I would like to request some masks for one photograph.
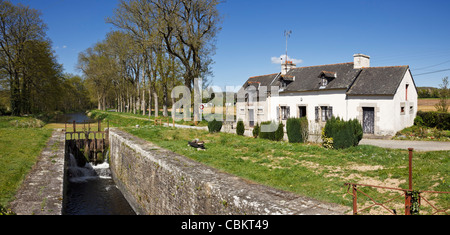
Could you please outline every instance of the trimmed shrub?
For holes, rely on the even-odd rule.
[[[255,127],[253,129],[252,133],[254,138],[258,138],[260,131],[260,127],[258,123],[257,123]]]
[[[274,140],[276,141],[280,141],[283,140],[284,136],[284,124],[280,122],[278,125],[278,127],[276,131],[275,132]]]
[[[348,128],[343,128],[335,133],[334,132],[333,143],[333,148],[336,149],[343,149],[348,148],[352,146],[354,146],[354,138],[352,138],[352,134],[351,132],[352,130]]]
[[[363,134],[362,126],[357,119],[355,119],[348,121],[341,120],[339,117],[333,117],[329,120],[328,120],[325,126],[323,135],[321,136],[325,144],[325,141],[327,145],[332,144],[334,149],[340,149],[347,148],[353,146],[357,146],[362,138]]]
[[[422,118],[420,117],[422,116],[416,116],[416,118],[414,120],[414,125],[419,126],[424,126],[424,122]]]
[[[236,131],[237,135],[239,135],[243,136],[245,132],[245,128],[244,123],[242,120],[240,120],[237,122],[237,126]]]
[[[280,141],[283,139],[284,135],[284,129],[283,131],[284,125],[281,123],[279,123],[276,130],[272,132],[262,132],[262,128],[259,135],[260,138],[272,140],[276,141]],[[263,122],[262,121],[261,126],[266,125],[277,125],[275,124],[277,123],[268,121],[269,122]]]
[[[309,134],[308,123],[308,122],[305,116],[301,118],[291,118],[287,120],[287,124],[286,127],[287,131],[288,139],[290,143],[303,143],[307,141],[308,135]]]
[[[289,118],[287,121],[286,127],[287,131],[288,141],[291,143],[299,143],[303,142],[303,138],[302,137],[300,119],[298,118]]]
[[[214,121],[208,122],[208,127],[209,133],[215,133],[220,132],[223,124],[221,121],[217,121],[216,119],[212,120]]]
[[[363,136],[363,129],[361,124],[357,119],[353,119],[349,121],[352,126],[353,132],[353,146],[358,146],[360,141],[362,140]]]
[[[262,122],[261,125],[260,130],[259,137],[265,139],[274,140],[274,132],[263,132],[262,130],[262,126],[267,125],[269,125],[273,122],[267,121],[266,122]]]

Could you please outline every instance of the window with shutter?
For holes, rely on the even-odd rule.
[[[319,120],[319,108],[317,105],[315,108],[315,119],[317,123]]]
[[[321,120],[322,122],[326,122],[327,120],[327,113],[328,107],[326,106],[322,106],[321,109]]]
[[[328,107],[328,119],[327,120],[331,119],[333,115],[333,107],[329,106],[331,107]]]
[[[332,115],[332,107],[330,106],[322,106],[321,108],[320,106],[321,112],[321,120],[322,122],[326,122],[327,120],[331,119]]]
[[[281,106],[281,120],[287,120],[290,116],[290,107],[288,106]]]
[[[280,121],[280,108],[279,105],[276,109],[276,120]]]

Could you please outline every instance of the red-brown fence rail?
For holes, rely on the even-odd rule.
[[[396,210],[387,206],[387,204],[404,197],[405,206],[404,207],[404,215],[410,215],[414,214],[414,211],[418,211],[421,206],[425,203],[432,208],[432,215],[440,213],[448,215],[449,207],[440,209],[430,200],[423,195],[428,194],[450,194],[450,192],[430,191],[417,191],[406,189],[385,187],[381,186],[361,184],[349,183],[345,183],[348,187],[347,193],[353,196],[353,215],[357,215],[375,206],[383,207],[390,214],[396,215],[398,214]],[[362,187],[367,187],[383,189],[393,191],[397,191],[400,193],[393,197],[388,199],[381,202],[378,201],[372,197],[367,193],[361,190]],[[367,197],[371,200],[372,204],[368,206],[362,208],[358,208],[357,200],[358,198],[358,193],[359,193]],[[352,189],[350,193],[350,188]]]
[[[353,196],[353,215],[357,215],[375,206],[378,206],[384,209],[391,214],[397,215],[397,211],[389,206],[387,204],[399,199],[403,196],[404,198],[404,215],[410,215],[418,213],[421,209],[422,203],[426,204],[431,207],[431,213],[432,215],[440,213],[448,215],[449,207],[439,209],[431,200],[427,199],[424,195],[429,194],[450,194],[450,192],[430,191],[419,191],[413,190],[412,183],[412,165],[413,149],[409,147],[409,189],[405,189],[388,187],[372,185],[352,183],[348,183],[344,184],[348,187],[347,193]],[[393,197],[388,199],[381,202],[376,200],[367,193],[361,190],[361,187],[367,187],[380,189],[393,191],[397,191],[400,193]],[[369,198],[373,204],[364,207],[359,210],[357,202],[358,197],[358,193],[359,193]],[[350,188],[352,189],[350,193]]]

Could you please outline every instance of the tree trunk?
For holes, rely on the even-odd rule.
[[[10,88],[11,90],[11,107],[12,115],[15,116],[20,116],[21,105],[20,102],[20,97],[19,80],[17,72],[16,74],[12,75],[11,76]]]
[[[143,70],[143,82],[142,97],[142,105],[141,107],[143,115],[145,116],[146,112],[146,108],[145,93],[145,75]]]
[[[158,113],[159,109],[158,104],[158,97],[157,92],[153,92],[154,99],[155,101],[154,100],[155,104],[155,117],[158,117]]]
[[[98,110],[101,110],[101,98],[100,94],[97,95],[98,101]]]
[[[168,92],[167,83],[164,83],[163,86],[163,115],[164,117],[168,117]]]

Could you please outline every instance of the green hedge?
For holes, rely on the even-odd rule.
[[[354,119],[347,121],[342,120],[338,117],[332,117],[326,124],[324,130],[324,138],[332,138],[332,145],[334,149],[342,149],[347,148],[353,146],[357,146],[361,140],[363,136],[363,132],[362,127],[360,123],[357,119]]]
[[[416,121],[415,119],[415,124],[420,126],[421,125],[432,128],[436,128],[446,130],[450,130],[450,113],[436,112],[428,112],[418,111],[417,114]]]
[[[221,121],[217,121],[216,119],[212,120],[214,121],[208,122],[208,129],[210,133],[213,133],[220,132],[223,124]]]
[[[280,141],[283,139],[284,135],[284,129],[283,131],[284,125],[281,123],[279,123],[276,131],[272,132],[262,132],[262,127],[258,137],[265,139],[273,140],[276,141]],[[276,123],[268,121],[267,122],[263,122],[261,123],[261,127],[264,125],[268,125],[275,124],[276,126]]]
[[[303,143],[307,141],[308,135],[308,122],[305,116],[302,118],[290,118],[287,120],[287,124],[286,126],[288,139],[290,143]]]

